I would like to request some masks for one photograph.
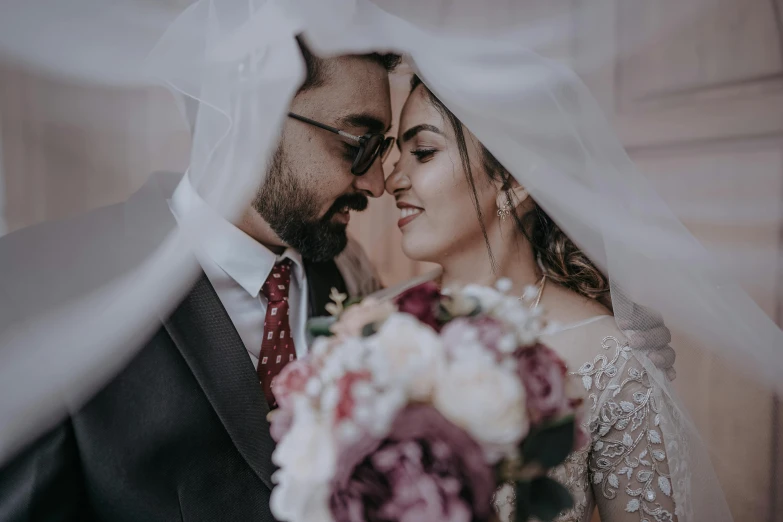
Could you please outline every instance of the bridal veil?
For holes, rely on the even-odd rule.
[[[402,52],[423,81],[517,179],[562,229],[610,278],[614,313],[622,328],[641,329],[657,320],[650,310],[657,311],[679,340],[758,376],[770,390],[782,391],[783,333],[738,284],[731,282],[633,164],[589,91],[575,73],[538,52],[566,30],[567,21],[556,17],[537,19],[523,2],[502,1],[326,0],[205,0],[155,3],[145,0],[75,0],[66,4],[50,0],[10,0],[0,22],[0,55],[52,74],[65,75],[75,82],[130,86],[164,84],[173,91],[193,130],[188,173],[207,202],[230,218],[238,215],[261,181],[287,108],[305,72],[294,36],[301,33],[315,52],[325,55],[379,51]],[[199,239],[199,215],[190,215],[159,238],[147,256],[133,266],[118,266],[107,284],[75,286],[59,306],[27,309],[22,315],[14,302],[0,302],[0,345],[4,362],[0,368],[0,461],[99,388],[132,357],[135,344],[181,297],[198,270],[187,247]],[[684,459],[673,472],[683,485],[680,521],[731,519],[706,450],[675,393],[664,393],[670,415],[662,422],[665,435],[679,446],[666,448]],[[647,369],[663,390],[671,390],[671,383],[653,366]],[[57,346],[57,368],[40,363]],[[693,2],[693,17],[697,15],[704,2]],[[29,288],[30,294],[46,292],[45,288]],[[719,219],[732,219],[731,208]]]

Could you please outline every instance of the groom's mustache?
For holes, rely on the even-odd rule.
[[[362,212],[368,207],[368,199],[365,195],[358,193],[350,193],[338,197],[323,217],[321,221],[328,221],[337,213],[345,209]]]

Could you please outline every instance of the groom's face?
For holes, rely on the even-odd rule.
[[[281,140],[266,178],[253,205],[284,245],[293,247],[306,258],[316,261],[331,259],[343,250],[347,242],[346,228],[350,219],[350,210],[361,211],[367,207],[369,197],[380,197],[384,192],[384,177],[381,163],[378,159],[363,176],[354,176],[350,170],[356,151],[356,143],[338,135],[289,117],[284,127]],[[392,120],[387,69],[379,63],[363,57],[340,57],[322,61],[320,83],[297,94],[290,107],[292,112],[359,136],[369,132],[388,132]]]

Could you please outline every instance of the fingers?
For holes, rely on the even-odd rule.
[[[671,332],[662,324],[651,329],[643,330],[624,330],[624,334],[629,338],[632,348],[639,350],[651,350],[668,345],[671,341]]]
[[[630,313],[621,314],[621,317],[617,317],[617,324],[629,340],[631,347],[636,350],[643,351],[653,363],[657,367],[662,370],[671,382],[676,378],[676,372],[673,368],[677,353],[669,345],[672,339],[670,330],[664,324],[662,315],[653,309],[633,303]]]
[[[652,309],[638,305],[634,305],[631,313],[625,313],[617,318],[618,327],[622,330],[636,330],[643,331],[656,329],[660,327],[665,328],[663,318],[660,314]]]
[[[659,368],[663,370],[673,367],[676,357],[675,351],[669,346],[663,346],[647,353],[648,358]]]

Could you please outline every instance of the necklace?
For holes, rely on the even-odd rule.
[[[534,302],[530,308],[532,309],[537,308],[539,304],[543,294],[547,279],[546,273],[541,278],[536,284],[537,290],[537,294]],[[524,296],[519,299],[523,300]]]
[[[534,303],[530,306],[530,310],[536,308],[540,303],[546,284],[547,279],[547,275],[543,274],[540,280],[536,284],[537,292],[536,297]],[[439,286],[437,287],[442,287],[442,274],[433,281]],[[524,295],[519,297],[519,301],[524,301],[525,299]]]

